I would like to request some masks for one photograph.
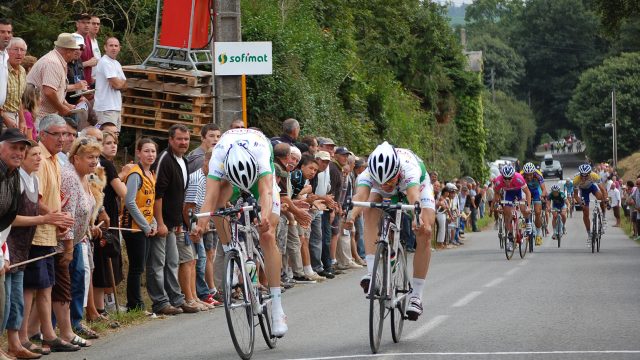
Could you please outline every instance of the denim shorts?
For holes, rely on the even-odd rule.
[[[23,287],[24,271],[18,271],[14,273],[9,272],[5,274],[5,290],[6,294],[4,314],[4,320],[3,329],[12,330],[20,330],[23,321],[24,307]]]

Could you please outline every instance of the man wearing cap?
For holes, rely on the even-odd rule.
[[[20,197],[20,179],[19,168],[24,158],[27,146],[36,144],[32,141],[28,140],[16,127],[5,131],[0,137],[0,194],[4,194],[0,199],[0,284],[4,284],[5,272],[9,271],[9,254],[6,240],[11,228],[11,224],[15,219],[18,212],[18,205]],[[5,297],[4,286],[0,286],[0,324],[4,319]],[[7,355],[0,350],[0,358],[8,359]]]
[[[333,273],[325,270],[322,260],[323,248],[323,216],[326,211],[316,210],[312,215],[311,231],[309,239],[309,248],[312,270],[320,276],[331,279],[335,277]],[[318,163],[318,171],[316,175],[310,182],[312,186],[312,190],[317,199],[323,202],[327,209],[333,208],[337,205],[330,194],[331,187],[329,176],[320,176],[321,173],[328,172],[328,167],[331,162],[331,158],[328,152],[322,150],[315,153],[315,158]]]
[[[335,213],[323,213],[323,244],[322,259],[325,272],[336,273],[333,268],[333,264],[335,257],[335,252],[339,231],[339,217],[335,217]],[[331,194],[336,201],[339,199],[342,191],[342,171],[337,161],[333,161],[329,164],[329,168],[319,175],[321,177],[328,176],[330,180]],[[333,140],[329,138],[322,138],[318,138],[319,149],[328,152],[332,158],[332,160],[336,160],[335,155],[336,146]],[[338,274],[342,272],[338,270]]]
[[[36,126],[44,116],[50,114],[58,114],[62,116],[68,116],[74,107],[65,100],[67,73],[67,63],[71,62],[76,56],[75,50],[81,49],[71,33],[61,33],[54,43],[54,49],[42,57],[36,62],[27,76],[27,83],[32,84],[36,87],[40,88],[42,96],[41,102],[36,115]]]
[[[68,83],[67,88],[67,93],[65,100],[70,104],[76,106],[78,112],[71,115],[75,123],[75,127],[80,130],[90,125],[88,121],[88,115],[90,107],[89,102],[84,96],[76,96],[82,92],[88,90],[88,82],[85,80],[83,68],[83,64],[80,58],[85,46],[85,39],[79,33],[74,33],[73,36],[79,49],[74,51],[74,59],[67,64],[67,79]]]
[[[0,117],[6,128],[18,128],[25,132],[26,128],[24,115],[21,109],[21,99],[26,87],[26,71],[21,65],[27,50],[27,44],[22,38],[14,37],[10,42],[7,51],[9,55],[9,66],[7,92],[6,100],[2,109],[2,114]]]
[[[83,77],[90,86],[92,83],[92,68],[96,66],[99,59],[94,55],[92,43],[90,36],[92,16],[87,13],[82,13],[76,16],[76,34],[82,36],[83,46],[79,59],[81,60],[81,69],[83,72]]]
[[[95,87],[96,89],[94,107],[99,124],[110,122],[115,123],[120,132],[121,124],[121,120],[120,116],[122,107],[122,91],[127,89],[126,79],[121,65],[116,59],[120,51],[120,44],[118,38],[111,37],[106,40],[104,47],[105,53],[99,61],[96,70],[96,80]]]

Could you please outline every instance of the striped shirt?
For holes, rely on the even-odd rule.
[[[22,95],[26,87],[26,72],[24,68],[20,64],[17,70],[11,66],[9,68],[9,75],[8,80],[7,95],[5,103],[3,107],[4,110],[10,112],[18,112],[20,107]]]
[[[7,91],[8,71],[8,60],[9,56],[8,51],[4,50],[0,52],[0,107],[2,107],[6,100]]]
[[[206,187],[206,177],[201,169],[198,170],[189,175],[189,185],[187,188],[185,196],[185,203],[191,203],[195,204],[195,213],[199,212],[204,202]]]
[[[39,59],[34,65],[27,76],[27,82],[37,87],[42,91],[43,85],[55,90],[57,98],[60,104],[64,104],[64,99],[66,91],[67,79],[67,63],[59,52],[54,49]],[[43,94],[36,118],[40,119],[48,114],[57,113],[58,111],[54,104],[49,101],[47,97]]]

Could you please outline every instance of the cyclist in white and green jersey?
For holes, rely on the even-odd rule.
[[[376,148],[369,157],[367,169],[358,176],[356,193],[352,201],[380,202],[385,198],[391,198],[399,194],[405,195],[409,204],[419,202],[422,209],[419,226],[413,219],[413,226],[416,236],[416,249],[413,265],[412,291],[406,313],[407,317],[411,320],[416,320],[422,313],[422,294],[431,256],[431,247],[430,243],[435,217],[435,203],[433,189],[423,161],[410,150],[396,148],[385,142]],[[365,227],[364,233],[366,258],[368,273],[361,280],[360,285],[366,293],[368,291],[375,255],[377,234],[381,215],[381,209],[355,207],[346,222],[349,227],[362,210],[364,215]]]

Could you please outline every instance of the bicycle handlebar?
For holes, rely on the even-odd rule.
[[[502,200],[501,199],[500,204],[505,205],[527,205],[527,202],[525,201],[510,201]]]

